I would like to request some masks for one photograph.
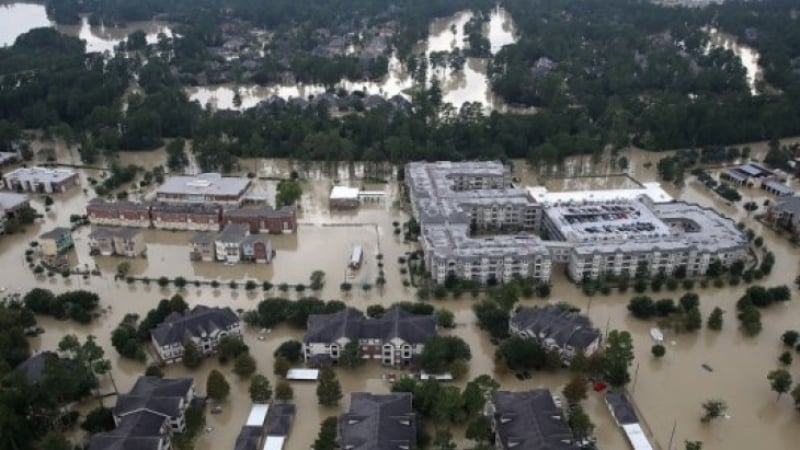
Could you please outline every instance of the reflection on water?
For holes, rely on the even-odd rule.
[[[710,39],[706,48],[707,52],[714,48],[721,48],[732,51],[740,60],[743,66],[746,70],[747,83],[753,95],[758,95],[758,82],[762,80],[763,76],[762,69],[759,64],[759,53],[753,48],[743,44],[739,43],[735,37],[727,33],[722,32],[713,26],[706,29]]]
[[[323,85],[271,85],[267,86],[227,84],[225,85],[191,87],[186,89],[191,100],[196,100],[202,105],[209,104],[216,109],[244,109],[254,106],[264,99],[274,95],[287,99],[295,97],[304,98],[326,92]],[[441,83],[444,101],[452,104],[457,108],[467,102],[478,102],[490,109],[503,110],[507,109],[506,105],[492,94],[487,72],[487,63],[486,59],[468,58],[463,70],[459,71],[439,67],[435,70],[429,70],[429,83],[434,75]],[[464,26],[474,15],[468,11],[462,11],[450,17],[437,19],[431,23],[428,37],[419,50],[429,57],[432,52],[449,51],[464,48]],[[390,58],[388,76],[377,82],[344,80],[337,86],[349,91],[357,90],[386,97],[405,94],[414,84],[410,76],[393,53]],[[484,31],[490,41],[492,53],[496,53],[503,46],[515,42],[516,35],[512,18],[506,10],[496,7],[491,13]],[[237,107],[233,101],[237,91],[242,104]]]
[[[126,38],[128,34],[136,30],[143,30],[146,34],[147,42],[151,44],[158,42],[159,33],[169,37],[173,36],[170,27],[165,23],[156,21],[134,22],[122,27],[106,27],[102,25],[95,27],[90,26],[87,17],[82,17],[80,25],[57,25],[56,28],[61,32],[69,35],[78,37],[86,42],[86,51],[91,52],[114,52],[114,48]],[[13,3],[6,5],[0,5],[0,46],[12,45],[19,35],[38,27],[50,27],[54,25],[48,18],[44,5],[25,3]]]

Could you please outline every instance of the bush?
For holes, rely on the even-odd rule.
[[[657,344],[652,346],[651,351],[654,357],[659,358],[663,357],[664,356],[666,352],[666,348],[662,345],[661,344]]]
[[[157,283],[159,286],[164,287],[168,286],[170,281],[169,280],[166,276],[163,276],[158,278]]]

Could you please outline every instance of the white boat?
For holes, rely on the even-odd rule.
[[[650,334],[653,340],[660,343],[664,341],[664,337],[663,333],[659,328],[655,327],[654,327],[650,329]]]

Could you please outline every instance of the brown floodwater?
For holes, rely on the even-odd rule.
[[[406,214],[396,208],[397,183],[363,185],[365,189],[385,191],[387,200],[348,212],[330,212],[327,206],[327,193],[334,182],[362,187],[360,178],[375,170],[358,163],[329,166],[295,164],[282,160],[247,160],[240,162],[241,172],[254,172],[261,177],[284,177],[296,169],[305,180],[297,234],[272,237],[278,255],[270,265],[229,266],[189,262],[187,243],[191,233],[146,230],[147,257],[131,260],[133,274],[151,277],[181,275],[190,280],[221,280],[220,288],[189,286],[182,290],[114,281],[113,275],[122,258],[88,256],[87,227],[76,232],[76,249],[70,259],[80,266],[99,267],[103,276],[89,278],[35,277],[23,262],[27,243],[55,225],[68,225],[70,214],[81,213],[91,195],[77,189],[57,197],[43,224],[31,225],[24,233],[0,238],[0,265],[5,269],[0,286],[22,293],[37,285],[58,292],[82,287],[100,293],[102,314],[89,326],[38,318],[46,332],[31,341],[35,351],[52,350],[64,334],[95,335],[114,364],[113,375],[120,390],[128,391],[145,366],[119,358],[110,344],[110,333],[126,313],[144,314],[160,300],[179,291],[189,303],[228,306],[238,311],[253,308],[264,294],[260,289],[249,293],[241,287],[246,279],[279,283],[307,283],[312,270],[325,270],[327,282],[322,292],[310,293],[325,299],[340,299],[357,308],[415,298],[413,289],[403,287],[397,257],[415,249],[394,235],[392,221],[404,222]],[[634,294],[587,297],[560,273],[554,275],[553,301],[567,301],[585,310],[600,329],[627,329],[634,337],[636,359],[634,363],[635,381],[629,387],[658,448],[666,449],[675,425],[674,445],[681,446],[684,439],[701,440],[711,450],[793,449],[800,440],[800,418],[787,395],[777,401],[765,377],[777,364],[780,334],[787,329],[800,328],[800,308],[795,301],[763,312],[764,331],[756,338],[746,338],[736,329],[735,302],[746,287],[698,288],[704,317],[717,305],[727,312],[723,331],[680,335],[667,334],[667,355],[657,362],[651,355],[650,322],[634,320],[626,311],[627,300]],[[486,335],[477,328],[471,309],[473,297],[435,302],[455,313],[457,328],[445,332],[458,335],[470,344],[473,354],[468,379],[484,373],[494,375],[505,389],[520,390],[546,386],[558,393],[570,376],[566,373],[534,373],[532,380],[518,381],[512,374],[495,372],[494,349]],[[766,246],[776,254],[776,270],[763,280],[763,285],[794,284],[800,253],[784,238],[762,227],[739,207],[728,206],[695,181],[689,181],[683,188],[665,187],[675,197],[714,207],[737,220],[743,220],[765,239]],[[228,366],[221,367],[233,387],[221,414],[208,416],[208,425],[214,429],[199,436],[197,448],[203,450],[230,448],[249,410],[248,383],[237,378]],[[631,186],[605,158],[594,164],[586,157],[571,159],[542,178],[550,189],[581,189]],[[287,443],[287,450],[307,450],[313,442],[321,419],[344,412],[350,402],[346,394],[339,408],[318,407],[314,384],[293,383],[298,415]],[[262,371],[274,381],[272,374],[273,351],[283,340],[300,338],[303,332],[280,325],[268,333],[248,328],[244,336]],[[601,449],[627,449],[627,443],[611,418],[599,394],[591,393],[586,403]],[[358,391],[389,392],[381,376],[389,371],[373,363],[354,371],[337,370],[345,393]],[[639,181],[656,180],[655,162],[665,155],[632,150],[623,153],[630,159],[629,174]],[[730,417],[708,425],[699,423],[702,401],[719,397],[728,403]],[[192,372],[177,364],[167,368],[167,376],[193,376],[201,394],[209,371],[220,366],[213,358]],[[150,166],[164,163],[164,151],[141,153],[122,153],[120,160]],[[366,265],[354,274],[345,269],[350,249],[355,243],[366,247]],[[378,271],[376,253],[383,253],[387,283],[383,289],[362,290],[360,283],[373,283]],[[529,185],[539,182],[539,172],[517,160],[514,174]],[[59,159],[72,162],[72,152],[63,145],[47,143]],[[757,189],[744,189],[743,196],[760,204],[770,196]],[[273,196],[276,181],[257,180],[258,188]],[[355,285],[353,291],[343,296],[338,286],[345,277]],[[461,448],[470,447],[460,428],[454,428]],[[296,298],[301,294],[274,290],[268,294]],[[683,291],[655,293],[656,298],[681,296]],[[77,406],[84,412],[98,404],[93,399]],[[83,186],[87,177],[98,177],[97,171],[82,171]],[[240,282],[237,290],[226,286],[231,278]],[[764,145],[751,145],[755,154],[763,154]],[[35,208],[45,210],[41,199],[33,198]],[[102,391],[111,391],[110,381],[102,380]],[[598,175],[559,181],[563,176]],[[523,300],[522,304],[538,304],[542,300]],[[715,371],[705,371],[700,365],[709,364]],[[794,377],[800,379],[800,371],[791,367]]]

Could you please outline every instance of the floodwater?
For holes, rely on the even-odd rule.
[[[800,327],[800,307],[796,301],[763,311],[764,331],[756,338],[744,338],[736,326],[735,303],[746,287],[698,288],[704,317],[717,305],[727,312],[722,332],[704,330],[692,335],[667,335],[667,355],[657,362],[650,354],[650,323],[630,318],[625,305],[633,293],[587,297],[560,273],[556,273],[551,301],[567,301],[583,309],[600,329],[626,329],[632,333],[635,346],[634,381],[629,387],[658,448],[666,449],[675,426],[674,442],[680,444],[686,439],[704,441],[707,450],[793,449],[800,438],[797,413],[786,395],[777,402],[765,375],[777,366],[780,333]],[[312,294],[324,299],[340,299],[357,308],[415,298],[412,289],[403,287],[397,257],[414,248],[394,237],[392,221],[404,221],[408,216],[395,208],[396,183],[365,185],[368,190],[383,190],[389,199],[351,212],[331,212],[327,207],[327,194],[334,181],[358,187],[369,168],[357,163],[328,167],[277,160],[242,160],[243,171],[252,171],[263,177],[281,177],[297,169],[305,180],[298,234],[272,237],[278,252],[273,264],[232,266],[190,262],[186,245],[190,232],[145,231],[148,257],[131,260],[134,273],[153,277],[182,275],[188,279],[221,280],[220,288],[188,286],[180,292],[190,304],[229,306],[235,310],[251,310],[264,295],[260,289],[247,293],[242,286],[247,279],[280,283],[307,283],[312,270],[325,270],[327,282],[322,292]],[[103,313],[89,326],[38,318],[46,333],[32,340],[35,351],[55,349],[63,334],[95,335],[114,364],[114,379],[123,392],[130,388],[145,366],[119,358],[110,344],[110,333],[126,313],[144,314],[161,299],[176,293],[177,289],[112,280],[120,258],[88,256],[85,228],[76,232],[76,247],[70,259],[79,265],[99,266],[103,276],[89,278],[35,277],[24,263],[24,251],[30,241],[54,226],[68,224],[70,214],[82,212],[89,196],[77,190],[57,196],[44,224],[29,226],[25,233],[0,238],[0,265],[6,270],[3,284],[11,291],[24,292],[36,285],[57,291],[84,288],[100,293]],[[518,390],[547,387],[559,393],[569,374],[534,373],[533,380],[519,381],[510,373],[495,372],[493,347],[473,319],[471,295],[434,304],[454,311],[458,327],[444,332],[457,335],[470,344],[473,354],[468,379],[484,373],[494,375],[505,389]],[[703,186],[689,178],[684,188],[664,187],[675,197],[713,207],[756,230],[777,258],[776,270],[762,281],[764,285],[793,284],[800,254],[787,240],[762,227],[742,210],[711,196]],[[221,368],[233,387],[222,414],[207,416],[213,431],[201,434],[197,449],[230,448],[249,410],[248,382],[238,380],[229,367]],[[583,177],[564,180],[551,174],[542,179],[550,189],[580,189],[630,186],[604,158],[594,164],[590,158],[567,160],[556,175]],[[305,450],[314,442],[319,422],[348,408],[347,394],[338,409],[317,406],[314,384],[292,383],[299,412],[287,444],[287,450]],[[271,352],[284,340],[300,338],[303,332],[280,325],[266,334],[247,328],[245,338],[262,371],[274,381]],[[601,449],[627,449],[624,438],[613,422],[599,394],[591,392],[585,406],[597,428],[596,432]],[[356,371],[337,370],[345,393],[358,391],[389,392],[381,376],[389,371],[371,362]],[[666,154],[631,150],[623,153],[630,160],[629,174],[640,182],[656,180],[655,162]],[[728,403],[730,417],[708,425],[699,423],[702,401],[719,397]],[[204,392],[207,373],[220,365],[214,359],[192,373],[179,364],[167,368],[167,376],[193,376],[200,392]],[[351,244],[366,245],[366,266],[355,274],[344,271]],[[375,277],[378,251],[384,255],[387,286],[364,291],[358,284]],[[124,153],[122,157],[150,166],[165,162],[164,152]],[[539,171],[516,160],[514,174],[527,184],[539,183]],[[768,195],[757,189],[745,189],[742,196],[761,205]],[[72,158],[63,145],[49,145],[61,161]],[[345,277],[355,285],[353,291],[343,296],[338,287]],[[460,448],[469,448],[460,428],[455,429]],[[683,291],[653,293],[656,298],[681,296]],[[259,180],[260,187],[271,194],[274,182]],[[763,155],[765,145],[753,144],[753,155]],[[267,295],[301,296],[292,290],[284,294],[275,289]],[[78,406],[83,412],[97,404],[93,399]],[[98,171],[82,172],[83,187],[87,176],[98,177]],[[226,284],[231,278],[240,282],[235,291]],[[34,197],[33,205],[43,212],[42,200]],[[534,299],[521,301],[528,306],[543,302]],[[110,391],[110,381],[102,380],[103,391]],[[701,364],[711,365],[713,372],[702,370]],[[794,366],[793,376],[800,380],[800,373]]]
[[[82,17],[80,25],[57,25],[56,28],[61,32],[85,40],[87,52],[108,52],[113,54],[116,46],[125,40],[128,34],[139,29],[146,33],[147,42],[151,44],[158,42],[160,34],[170,38],[172,34],[170,27],[166,23],[157,21],[133,22],[123,27],[106,27],[102,25],[95,27],[89,26],[88,17]],[[7,46],[12,45],[18,36],[34,28],[55,26],[48,18],[44,5],[29,3],[12,3],[0,5],[0,46]]]
[[[186,89],[191,99],[218,109],[246,109],[273,95],[285,98],[299,97],[304,98],[326,92],[323,85],[305,85],[301,84],[260,86],[251,85],[223,84],[214,86],[190,87]],[[487,60],[479,58],[467,58],[463,71],[454,71],[449,68],[428,69],[429,83],[434,75],[441,83],[444,101],[450,103],[456,108],[467,102],[478,102],[490,109],[501,110],[510,109],[501,100],[493,95],[487,73]],[[435,20],[431,24],[428,38],[420,45],[420,52],[429,57],[432,52],[464,49],[464,26],[473,16],[473,12],[461,11],[452,16]],[[351,91],[356,90],[387,97],[402,95],[415,84],[410,75],[393,53],[389,60],[389,72],[385,78],[377,82],[343,80],[338,87]],[[498,7],[493,9],[483,30],[490,42],[492,53],[496,53],[504,46],[515,42],[517,37],[512,17],[505,9]],[[233,102],[237,90],[242,104],[237,108]]]
[[[746,70],[746,76],[748,85],[753,95],[759,95],[758,83],[763,80],[763,71],[759,63],[759,52],[753,48],[739,42],[737,38],[714,27],[708,27],[706,30],[709,37],[709,41],[706,48],[707,52],[714,48],[721,48],[732,51],[740,60],[743,66]]]

